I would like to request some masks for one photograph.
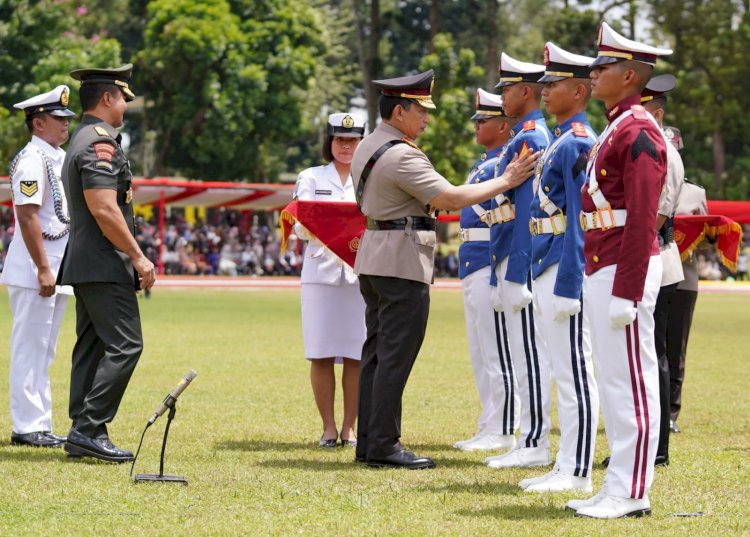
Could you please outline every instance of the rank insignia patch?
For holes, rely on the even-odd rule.
[[[522,157],[526,155],[529,151],[529,147],[527,143],[525,142],[524,142],[519,152],[519,157]]]
[[[584,125],[582,123],[574,122],[572,125],[573,134],[578,137],[587,137],[588,135]]]
[[[103,142],[93,144],[97,161],[105,161],[112,162],[115,150],[113,145],[109,143]]]
[[[113,171],[113,167],[111,163],[107,161],[98,161],[95,163],[95,167],[99,169],[106,169],[110,171]]]
[[[99,126],[95,126],[94,128],[98,135],[99,134],[101,136],[109,136],[109,134],[106,129],[103,128]]]
[[[523,131],[530,131],[535,129],[535,120],[530,120],[523,123]]]
[[[21,193],[28,197],[34,196],[38,191],[38,185],[37,181],[20,181],[20,189]]]

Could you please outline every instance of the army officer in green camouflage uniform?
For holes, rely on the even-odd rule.
[[[79,95],[84,115],[71,140],[63,166],[62,179],[68,203],[71,223],[70,236],[59,277],[62,284],[73,285],[76,297],[77,341],[73,350],[69,411],[73,423],[64,448],[71,457],[88,456],[112,462],[132,461],[133,452],[115,447],[108,437],[107,425],[114,417],[143,347],[139,310],[135,292],[138,288],[149,289],[155,282],[154,266],[143,254],[135,239],[132,200],[132,175],[121,145],[117,128],[121,127],[127,104],[134,96],[128,85],[132,69],[132,63],[117,69],[81,69],[70,72],[73,78],[81,81]]]

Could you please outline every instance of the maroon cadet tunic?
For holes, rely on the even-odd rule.
[[[650,256],[660,254],[655,229],[659,198],[666,176],[666,147],[664,139],[657,126],[648,116],[648,112],[640,105],[640,95],[635,95],[621,101],[606,113],[610,124],[621,115],[632,108],[633,114],[623,120],[603,139],[592,149],[591,158],[595,158],[594,167],[599,187],[613,210],[626,209],[627,214],[625,225],[605,230],[591,230],[584,234],[585,273],[589,275],[606,266],[617,265],[612,292],[613,296],[638,301],[642,299],[643,292]],[[597,207],[588,192],[589,178],[582,190],[582,211],[595,212]]]

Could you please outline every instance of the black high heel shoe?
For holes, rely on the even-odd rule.
[[[324,439],[325,433],[321,438],[319,442],[319,447],[331,448],[335,448],[337,445],[337,438],[338,436],[331,439]]]

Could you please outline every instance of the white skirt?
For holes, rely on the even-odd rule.
[[[335,357],[338,364],[343,363],[343,358],[360,360],[363,344],[366,336],[365,313],[365,304],[357,284],[330,285],[310,283],[301,284],[301,302],[303,335],[305,356],[308,360]]]

